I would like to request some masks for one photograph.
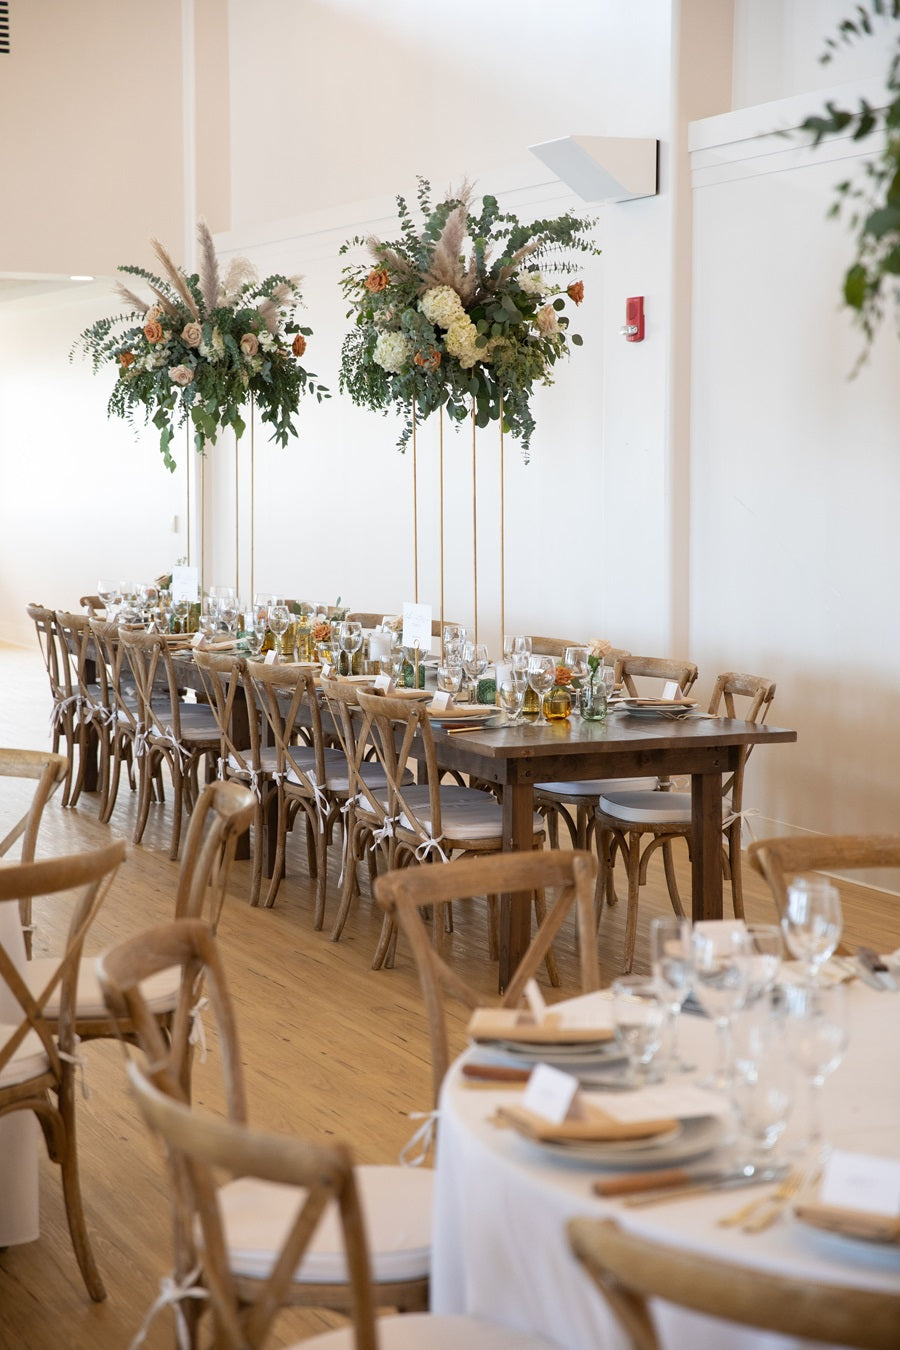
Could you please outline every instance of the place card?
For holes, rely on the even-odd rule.
[[[172,568],[171,598],[173,605],[182,602],[195,603],[199,601],[199,571],[198,567],[176,566]]]
[[[387,673],[377,675],[374,679],[373,686],[376,691],[386,694],[390,692],[393,687],[392,677]]]
[[[402,645],[412,650],[417,644],[422,654],[431,653],[432,606],[428,605],[404,602],[403,609]]]
[[[667,700],[682,700],[684,696],[680,686],[677,681],[665,681],[661,697]]]
[[[199,631],[193,635],[190,646],[193,648],[204,648],[208,645],[206,635]]]
[[[548,1064],[537,1064],[530,1076],[523,1095],[522,1104],[524,1108],[554,1124],[560,1124],[568,1118],[577,1119],[582,1115],[579,1099],[580,1084],[578,1078]]]
[[[369,660],[390,660],[392,642],[390,633],[381,633],[374,630],[369,636]]]
[[[277,663],[278,659],[278,654],[274,649],[265,654],[264,663],[266,665],[273,665]]]
[[[630,1123],[656,1118],[688,1119],[730,1115],[731,1105],[728,1095],[669,1080],[665,1083],[610,1095],[609,1102],[604,1097],[604,1111],[620,1123]]]
[[[893,1217],[900,1215],[900,1160],[890,1159],[842,1150],[834,1148],[825,1167],[820,1188],[819,1200],[822,1205],[867,1212]]]
[[[444,691],[436,691],[432,697],[430,704],[430,711],[437,712],[445,711],[452,706],[453,699],[451,693]]]

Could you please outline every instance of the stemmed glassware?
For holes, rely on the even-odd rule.
[[[442,636],[442,653],[443,661],[447,664],[462,664],[464,646],[466,642],[467,630],[463,625],[447,623],[443,625]]]
[[[107,612],[107,616],[111,618],[113,608],[121,604],[122,599],[121,586],[119,582],[108,579],[100,579],[97,584],[97,593]]]
[[[528,683],[538,697],[540,710],[538,718],[534,725],[545,726],[552,725],[544,715],[543,706],[544,697],[554,685],[556,663],[555,658],[549,655],[533,655],[529,658],[528,671]]]
[[[808,1136],[802,1145],[804,1153],[813,1160],[819,1159],[824,1151],[824,1134],[822,1112],[822,1094],[825,1078],[840,1065],[848,1040],[846,1022],[845,993],[842,985],[802,984],[785,986],[785,1027],[787,1048],[795,1064],[807,1074],[809,1086],[809,1115]]]
[[[773,990],[781,963],[783,947],[781,930],[776,924],[746,924],[746,931],[749,947],[747,1004],[754,1003],[769,996]]]
[[[480,677],[484,674],[488,664],[488,652],[486,644],[466,642],[463,651],[463,668],[471,686],[470,699],[472,703],[477,702],[477,684]]]
[[[651,923],[651,969],[668,1011],[669,1028],[668,1061],[667,1067],[676,1072],[687,1072],[695,1067],[683,1061],[678,1048],[678,1019],[685,1001],[693,986],[691,927],[688,919],[672,916],[654,918]]]
[[[286,604],[280,603],[271,605],[268,610],[268,626],[275,637],[277,645],[276,649],[279,656],[283,656],[283,636],[286,632],[290,623],[290,613]]]
[[[807,978],[813,983],[817,980],[822,966],[834,952],[842,933],[842,916],[839,892],[835,886],[822,878],[798,878],[788,888],[786,908],[782,917],[782,928],[788,948],[805,966]]]
[[[501,680],[498,686],[499,701],[508,721],[516,722],[521,718],[527,686],[527,671],[519,670],[511,667]]]
[[[714,1019],[717,1031],[718,1063],[712,1075],[703,1082],[703,1086],[729,1091],[733,1080],[733,1051],[731,1030],[732,1018],[744,1005],[749,989],[751,948],[745,930],[727,928],[723,931],[700,930],[695,927],[690,935],[694,977],[693,992],[705,1011]]]
[[[649,1081],[651,1065],[661,1046],[667,1011],[662,992],[655,981],[644,976],[628,975],[617,978],[611,985],[612,1000],[612,1017],[617,1042],[629,1059],[631,1081],[637,1086]]]
[[[771,1163],[788,1122],[793,1101],[793,1075],[791,1062],[786,1052],[781,1019],[771,1016],[771,1010],[767,1008],[763,1017],[751,1011],[739,1019],[739,1032],[732,1089],[732,1101],[749,1147],[746,1163],[758,1166]]]
[[[362,624],[358,621],[345,621],[341,622],[339,632],[341,650],[348,656],[348,674],[352,673],[353,656],[358,651],[362,644]]]
[[[220,598],[218,608],[219,618],[230,635],[234,635],[234,627],[240,613],[240,605],[233,589],[229,588],[229,593]]]
[[[438,666],[436,676],[436,686],[438,691],[454,695],[458,694],[462,680],[463,672],[461,664],[448,659]]]

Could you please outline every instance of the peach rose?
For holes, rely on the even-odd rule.
[[[183,365],[179,365],[168,369],[168,373],[172,382],[179,386],[184,387],[191,383],[194,377],[194,373],[192,369]]]
[[[125,351],[119,354],[119,360],[122,367],[126,368],[134,362],[135,358],[134,354],[129,351]]]
[[[144,325],[143,332],[145,337],[149,343],[154,344],[163,340],[164,336],[164,331],[160,323],[156,320],[151,320]]]
[[[181,335],[182,340],[188,347],[195,348],[199,347],[202,340],[202,328],[200,324],[196,322],[189,322],[183,329]]]
[[[439,350],[432,347],[427,355],[420,351],[415,354],[414,363],[429,370],[437,370],[441,363],[441,354]]]
[[[555,671],[555,683],[559,686],[565,687],[571,685],[572,681],[572,673],[570,668],[564,664],[557,664]]]
[[[259,341],[255,334],[251,333],[247,333],[240,339],[240,349],[244,355],[251,358],[257,354],[259,349]]]
[[[581,280],[570,284],[567,288],[567,294],[573,300],[576,305],[580,305],[584,297],[584,284]]]
[[[294,338],[291,349],[294,356],[298,358],[302,357],[306,349],[307,343],[303,335],[298,333]]]
[[[541,308],[535,316],[535,323],[542,336],[549,336],[555,334],[559,331],[559,325],[556,313],[552,305],[548,304]]]
[[[372,270],[366,280],[365,285],[366,289],[372,293],[377,293],[382,291],[389,285],[389,275],[386,267],[379,267]]]

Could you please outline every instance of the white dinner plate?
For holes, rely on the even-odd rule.
[[[500,1040],[482,1043],[506,1054],[514,1055],[519,1059],[526,1058],[536,1062],[556,1063],[574,1060],[592,1059],[597,1057],[608,1058],[622,1058],[622,1052],[614,1038],[605,1038],[601,1040],[563,1043],[558,1044],[542,1042],[512,1041]]]
[[[539,1142],[517,1135],[524,1145],[556,1160],[574,1164],[616,1168],[665,1166],[690,1160],[719,1147],[727,1138],[727,1121],[720,1116],[702,1116],[682,1120],[677,1131],[651,1139],[584,1143]]]
[[[678,707],[634,706],[618,704],[616,708],[631,717],[649,720],[679,720],[692,714],[695,709],[688,707]]]

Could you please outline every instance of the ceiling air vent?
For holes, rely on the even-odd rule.
[[[0,54],[9,54],[10,50],[9,25],[9,5],[8,0],[0,0]]]

